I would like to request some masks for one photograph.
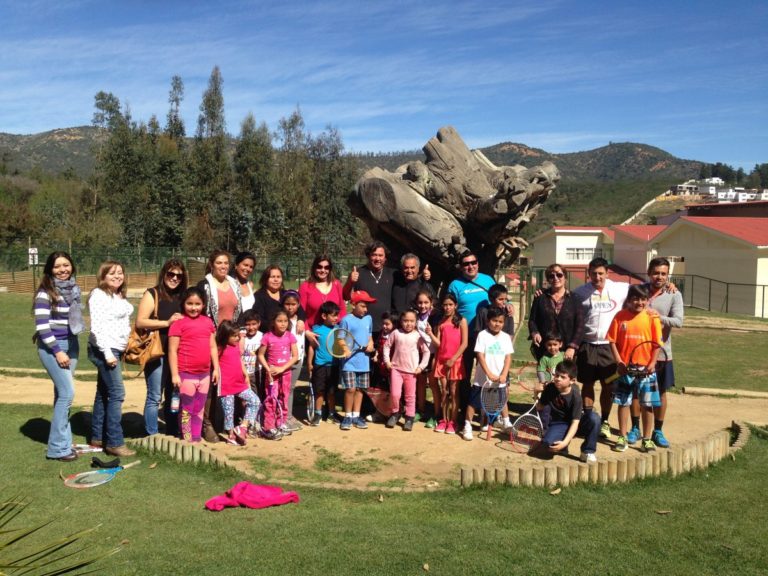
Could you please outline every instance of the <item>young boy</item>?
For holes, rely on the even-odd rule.
[[[356,428],[363,429],[367,428],[366,420],[359,415],[363,398],[363,390],[370,386],[370,363],[368,354],[373,353],[374,345],[372,334],[372,319],[368,312],[368,303],[375,303],[376,299],[372,297],[365,291],[359,290],[351,294],[352,313],[345,316],[340,323],[340,327],[350,331],[356,343],[365,349],[347,350],[347,357],[342,361],[341,372],[341,387],[345,390],[344,399],[345,416],[339,428],[344,431],[350,430],[353,424]]]
[[[499,382],[501,386],[506,386],[513,348],[511,336],[502,330],[505,320],[505,310],[494,306],[487,309],[487,327],[478,334],[474,350],[477,358],[477,362],[469,400],[466,410],[464,427],[461,434],[464,440],[471,441],[473,436],[471,423],[476,411],[481,410],[480,396],[482,387],[486,381]],[[510,426],[507,409],[505,405],[502,415],[505,429]]]
[[[646,309],[648,302],[648,291],[644,286],[632,285],[628,291],[624,308],[616,314],[609,328],[607,335],[620,377],[615,386],[614,403],[618,405],[620,435],[612,449],[620,453],[627,449],[627,438],[630,410],[634,391],[635,377],[627,373],[630,360],[645,367],[645,375],[640,382],[638,393],[642,410],[642,419],[643,435],[641,449],[645,452],[655,450],[655,445],[651,438],[653,427],[653,408],[660,404],[655,368],[659,348],[644,347],[636,348],[639,343],[650,341],[662,344],[662,328],[658,315],[650,315]]]
[[[506,310],[508,301],[508,292],[506,286],[499,284],[493,284],[488,291],[488,303],[483,303],[479,306],[474,322],[474,332],[478,333],[486,328],[488,308],[497,307]],[[511,337],[514,337],[514,318],[505,314],[504,322],[502,330]]]
[[[546,385],[535,408],[541,412],[548,407],[552,418],[542,441],[542,447],[553,453],[562,452],[566,454],[569,443],[577,435],[584,437],[584,441],[581,447],[581,461],[588,463],[597,463],[595,454],[597,439],[600,427],[600,417],[592,411],[584,413],[581,394],[576,381],[577,367],[574,360],[563,360],[556,365],[551,382]]]
[[[535,388],[537,392],[542,391],[547,383],[551,381],[557,366],[564,358],[564,354],[561,349],[562,345],[562,340],[559,334],[552,332],[544,336],[542,343],[545,353],[541,358],[537,366],[537,378],[540,386]]]
[[[259,331],[261,320],[259,315],[256,311],[249,309],[244,312],[241,317],[244,328],[244,333],[241,332],[241,354],[246,370],[250,387],[255,394],[258,401],[257,408],[262,397],[261,367],[258,361],[258,350],[261,344],[263,333]],[[252,437],[258,437],[260,430],[260,424],[256,418],[251,425],[249,433]]]
[[[335,404],[335,385],[338,381],[338,365],[328,351],[326,344],[327,337],[338,322],[340,308],[336,303],[328,301],[322,304],[318,312],[323,324],[313,326],[312,331],[317,337],[316,341],[310,341],[311,345],[307,353],[310,383],[315,398],[314,415],[310,422],[310,426],[318,426],[322,420],[322,410],[324,401],[327,408],[327,415],[326,420],[332,423],[336,423]]]

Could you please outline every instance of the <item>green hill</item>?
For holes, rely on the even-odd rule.
[[[529,238],[554,224],[589,225],[618,223],[627,218],[648,200],[664,191],[672,184],[698,176],[702,163],[678,158],[656,147],[635,143],[613,143],[593,150],[570,153],[556,154],[517,143],[506,142],[480,149],[494,164],[534,166],[548,159],[558,166],[562,175],[561,184],[541,210],[538,218],[524,230],[523,235]],[[88,177],[94,168],[94,152],[98,145],[99,129],[86,126],[60,129],[33,135],[14,135],[0,133],[0,171],[27,173],[34,170],[54,174],[70,170],[82,178]],[[425,158],[420,150],[387,153],[369,153],[352,155],[359,163],[361,171],[377,165],[390,171],[409,161]]]

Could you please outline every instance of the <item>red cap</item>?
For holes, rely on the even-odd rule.
[[[356,291],[352,293],[351,297],[351,301],[353,305],[361,302],[371,303],[375,303],[377,300],[369,295],[368,292],[360,290],[361,291]]]

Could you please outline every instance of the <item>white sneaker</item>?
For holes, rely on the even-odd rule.
[[[597,459],[595,454],[593,453],[586,453],[582,452],[580,456],[581,463],[582,462],[590,464],[597,463]]]
[[[507,430],[511,428],[512,427],[512,423],[510,419],[508,418],[506,418],[502,420],[502,426],[504,430]]]
[[[481,432],[487,432],[488,430],[488,424],[484,424],[480,429]]]
[[[461,435],[464,440],[469,441],[473,440],[473,435],[471,426],[468,426],[466,424],[462,431]]]

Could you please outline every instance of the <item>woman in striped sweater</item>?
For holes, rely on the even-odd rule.
[[[72,462],[78,455],[73,450],[69,412],[74,396],[74,374],[79,354],[77,334],[84,330],[81,306],[81,293],[75,279],[75,267],[69,254],[65,252],[53,252],[47,259],[40,284],[33,303],[36,331],[33,339],[37,345],[39,356],[54,385],[54,408],[47,448],[47,459]]]

